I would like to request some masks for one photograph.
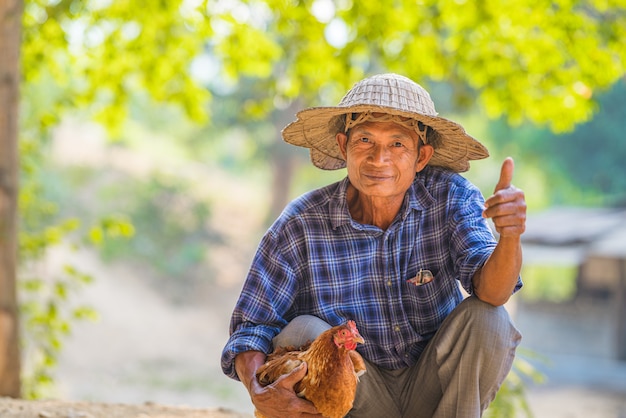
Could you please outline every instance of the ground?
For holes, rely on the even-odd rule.
[[[109,403],[83,402],[51,401],[28,401],[5,398],[0,398],[0,417],[5,418],[173,418],[177,417],[194,418],[242,418],[246,416],[232,411],[217,409],[199,409],[180,407],[171,407],[154,404],[132,405]]]

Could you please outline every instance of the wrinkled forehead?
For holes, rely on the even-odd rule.
[[[420,123],[414,119],[385,113],[373,112],[369,112],[353,113],[349,113],[345,115],[344,133],[358,125],[370,122],[392,122],[409,130],[416,132],[421,141],[425,144],[427,143],[426,138],[427,126]]]

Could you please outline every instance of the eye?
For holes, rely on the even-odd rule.
[[[399,141],[395,141],[397,142],[393,143],[393,147],[402,147],[405,145],[401,142]]]

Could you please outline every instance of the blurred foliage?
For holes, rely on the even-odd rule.
[[[62,93],[46,110],[42,123],[50,126],[59,122],[65,111],[72,109],[88,110],[92,118],[107,127],[115,137],[128,114],[128,100],[133,91],[147,91],[156,102],[174,102],[181,106],[192,119],[201,121],[206,119],[202,106],[210,96],[209,92],[190,77],[188,67],[192,59],[201,53],[212,32],[201,4],[194,5],[190,2],[167,2],[152,0],[141,3],[73,0],[26,0],[24,9],[22,55],[23,81],[26,85],[38,82],[41,77],[51,77]]]
[[[546,358],[541,358],[533,352],[518,346],[512,368],[507,377],[501,386],[494,400],[484,414],[485,418],[517,418],[523,416],[530,418],[534,416],[531,409],[526,400],[526,390],[529,384],[542,384],[545,380],[545,376],[534,367],[533,362],[546,362]]]
[[[51,396],[50,391],[54,382],[53,372],[58,362],[58,358],[63,346],[63,339],[70,335],[74,321],[91,320],[97,320],[98,314],[89,306],[78,304],[74,300],[84,285],[89,284],[93,280],[91,276],[80,272],[70,265],[65,265],[63,274],[50,280],[33,277],[23,277],[20,281],[21,301],[20,306],[23,324],[25,331],[22,337],[26,343],[23,349],[28,360],[22,383],[22,396],[26,399],[35,399]]]
[[[560,130],[572,127],[575,123],[589,119],[594,108],[593,95],[595,90],[609,87],[625,73],[626,53],[621,45],[626,36],[626,4],[623,0],[578,2],[537,0],[511,2],[407,1],[385,0],[371,4],[324,0],[305,2],[267,0],[218,2],[211,22],[214,30],[211,46],[230,77],[251,76],[263,80],[257,86],[265,92],[263,100],[250,101],[243,109],[262,116],[280,103],[286,104],[299,96],[309,105],[333,103],[354,82],[369,73],[387,70],[399,72],[428,85],[428,79],[453,83],[454,102],[465,109],[480,104],[493,117],[504,115],[512,121],[528,120]],[[273,72],[268,71],[267,61],[272,63]]]
[[[78,218],[59,216],[59,208],[46,187],[47,177],[46,144],[48,133],[31,125],[31,129],[23,129],[20,145],[22,174],[19,201],[20,214],[19,247],[20,261],[18,287],[19,291],[23,361],[22,396],[30,400],[49,396],[54,382],[53,373],[63,346],[63,340],[71,334],[73,324],[77,321],[96,319],[98,315],[92,308],[77,301],[82,287],[94,279],[67,262],[52,277],[45,267],[49,250],[55,247],[66,246],[76,249],[100,244],[110,237],[132,236],[132,227],[122,218],[105,218],[89,226]],[[36,117],[26,108],[25,119]],[[80,232],[82,226],[90,231],[88,236]]]
[[[210,229],[207,222],[210,216],[210,204],[194,197],[188,184],[181,179],[163,174],[156,173],[145,180],[138,180],[129,178],[122,182],[111,184],[100,191],[98,200],[113,201],[127,213],[134,227],[135,234],[131,240],[121,239],[108,240],[102,247],[101,253],[105,260],[121,260],[147,266],[160,274],[165,280],[178,282],[179,286],[193,289],[193,280],[206,279],[206,271],[203,263],[207,249],[219,239]]]
[[[201,170],[191,170],[184,154],[180,155],[178,147],[154,146],[149,129],[128,125],[121,140],[113,144],[101,143],[101,149],[84,152],[89,163],[73,160],[47,168],[44,186],[50,199],[57,205],[60,217],[80,219],[89,224],[98,222],[96,226],[80,229],[96,246],[99,254],[105,262],[123,262],[130,266],[139,268],[146,278],[172,300],[179,302],[192,293],[198,284],[206,283],[212,279],[206,256],[210,248],[222,240],[210,224],[212,199],[204,188],[200,176],[206,173]],[[117,156],[108,160],[106,154]],[[142,166],[138,171],[133,165]],[[77,129],[84,125],[76,124]]]
[[[622,79],[610,90],[598,96],[599,110],[592,120],[578,126],[574,130],[557,135],[547,130],[531,126],[511,127],[503,121],[492,122],[489,126],[489,136],[498,138],[497,152],[507,152],[518,157],[527,166],[535,167],[541,171],[542,183],[550,185],[545,206],[569,204],[570,205],[621,206],[626,205],[626,143],[622,138],[626,128],[626,79]]]
[[[528,264],[523,267],[522,276],[524,279],[524,290],[521,296],[526,300],[547,300],[557,302],[562,302],[570,300],[576,295],[576,279],[578,272],[578,266],[574,265],[554,265]]]

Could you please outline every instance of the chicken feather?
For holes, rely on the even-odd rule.
[[[292,371],[303,362],[307,363],[307,373],[303,379],[295,385],[294,389],[299,396],[311,401],[322,415],[328,418],[343,418],[352,407],[359,378],[366,370],[364,360],[355,349],[358,343],[365,343],[356,327],[354,321],[349,321],[345,324],[334,327],[322,333],[309,345],[297,348],[293,347],[279,347],[273,353],[269,355],[266,361],[257,371],[257,377],[261,385],[266,386],[276,381],[279,377]],[[254,415],[259,418],[264,417],[256,410]]]

